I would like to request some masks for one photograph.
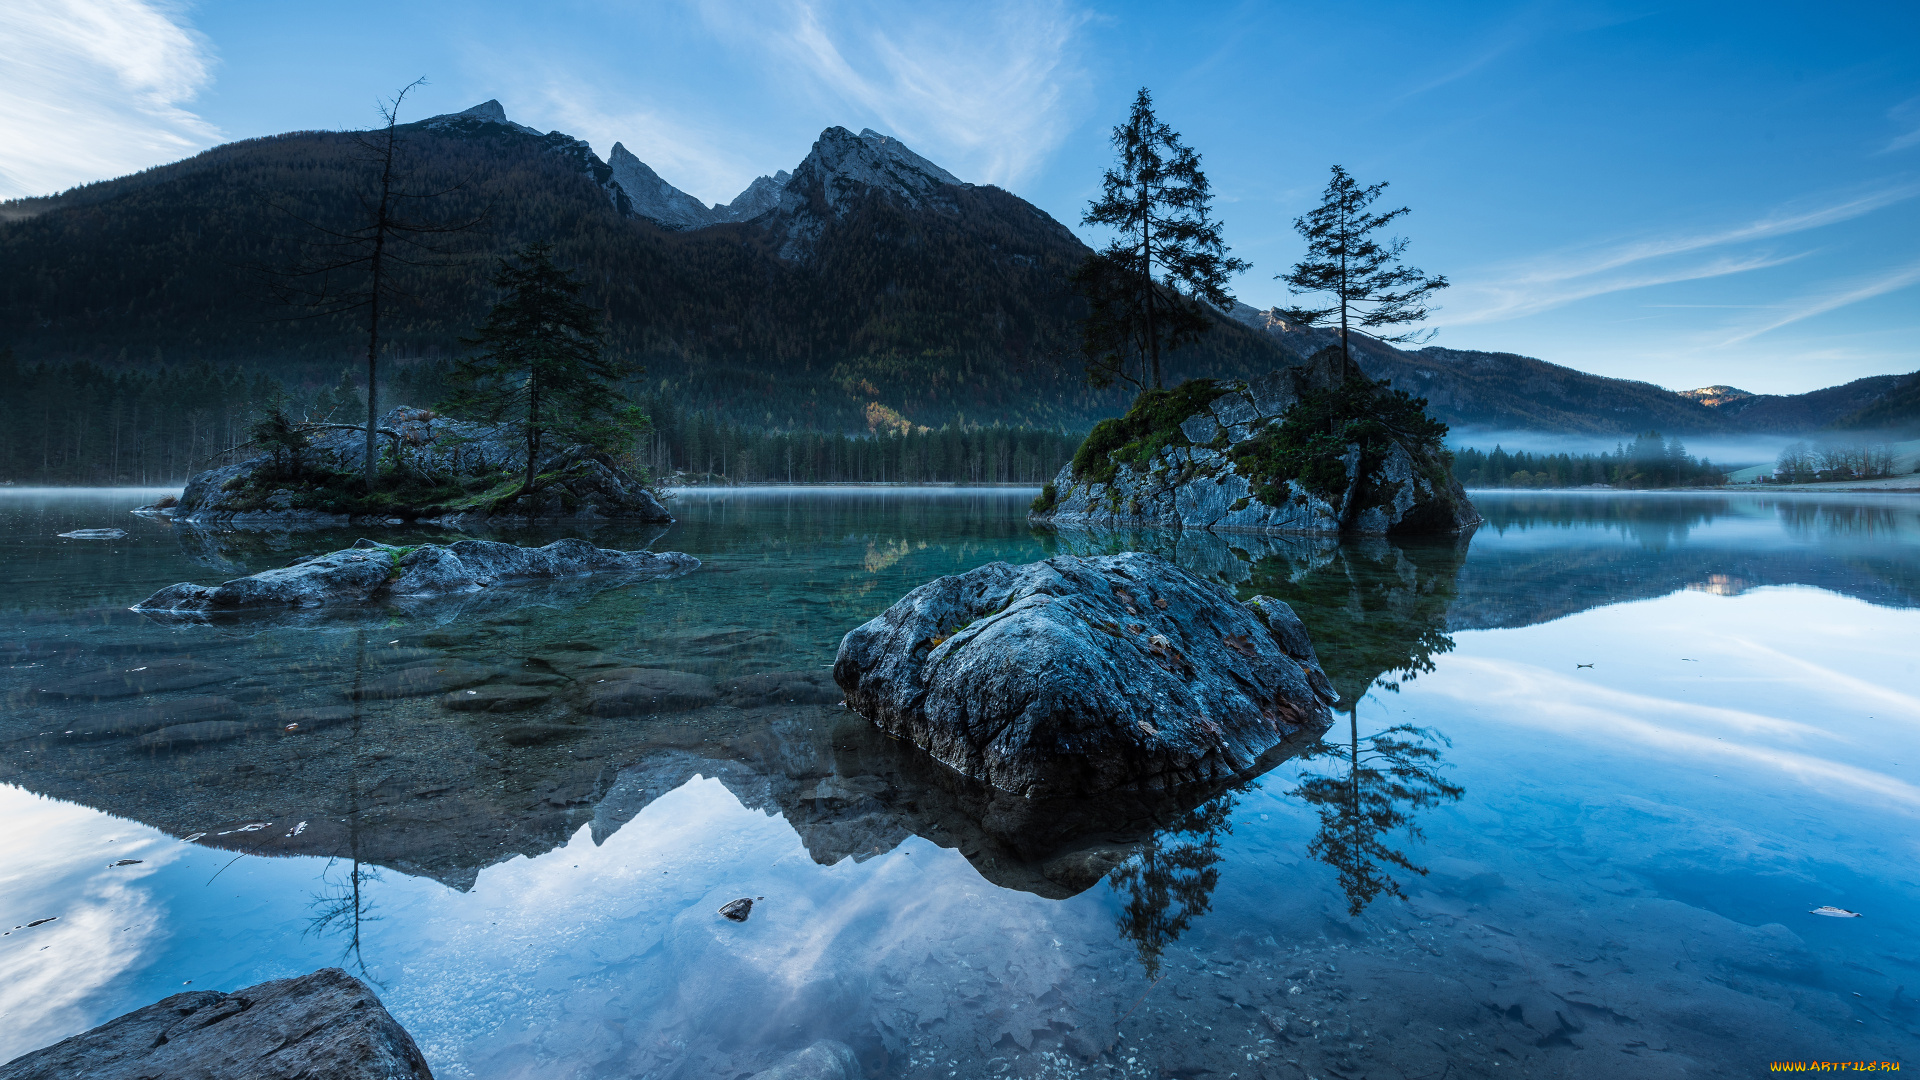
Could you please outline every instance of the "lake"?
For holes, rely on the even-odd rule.
[[[634,585],[587,579],[438,604],[222,624],[169,623],[126,610],[161,585],[224,580],[368,537],[405,544],[447,538],[440,530],[376,527],[312,534],[193,529],[128,514],[153,492],[1,491],[0,921],[0,1061],[184,989],[232,989],[337,964],[372,984],[442,1078],[746,1077],[823,1038],[846,1044],[867,1077],[1734,1077],[1766,1074],[1770,1061],[1916,1061],[1920,1047],[1920,498],[1765,494],[1477,493],[1486,524],[1462,542],[1347,543],[1234,536],[1034,532],[1023,518],[1031,490],[739,489],[681,492],[673,526],[490,533],[523,543],[579,534],[603,546],[687,551],[705,562],[689,577]],[[1326,738],[1240,786],[1012,823],[986,795],[853,717],[823,679],[842,635],[924,581],[983,564],[1128,549],[1155,550],[1245,596],[1275,595],[1299,611],[1344,702]],[[577,704],[596,671],[621,664],[684,672],[706,695],[650,717],[595,718]],[[396,672],[451,658],[518,694],[503,713],[461,708],[462,691],[406,697]],[[111,731],[130,715],[260,721],[226,741],[168,742]],[[145,692],[97,701],[72,689],[109,676]],[[123,540],[62,539],[59,532],[124,528]],[[715,913],[738,897],[756,898],[745,923]]]

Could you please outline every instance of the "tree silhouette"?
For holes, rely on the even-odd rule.
[[[1229,277],[1250,265],[1231,256],[1210,213],[1211,190],[1197,154],[1182,143],[1180,135],[1156,117],[1148,89],[1139,90],[1127,121],[1113,129],[1112,140],[1120,159],[1104,173],[1102,195],[1090,203],[1082,223],[1111,227],[1118,235],[1104,249],[1087,258],[1070,279],[1090,308],[1082,327],[1082,348],[1090,384],[1101,388],[1118,378],[1142,388],[1162,388],[1161,354],[1207,331],[1213,320],[1202,304],[1224,309],[1233,303],[1225,288]],[[1138,380],[1127,372],[1136,361],[1142,369]]]
[[[1343,356],[1351,363],[1348,335],[1351,326],[1371,328],[1418,322],[1428,317],[1427,297],[1450,284],[1444,276],[1427,277],[1419,270],[1399,263],[1408,241],[1399,237],[1381,241],[1373,235],[1411,210],[1405,206],[1379,214],[1368,210],[1389,184],[1382,182],[1362,188],[1337,164],[1319,206],[1294,222],[1294,227],[1308,242],[1308,256],[1276,279],[1285,282],[1292,294],[1329,293],[1332,301],[1325,307],[1282,309],[1284,318],[1310,326],[1338,316]],[[1392,342],[1428,340],[1431,336],[1411,332],[1379,339]]]
[[[554,263],[550,245],[532,243],[500,262],[492,284],[505,291],[473,336],[461,340],[478,351],[459,360],[447,379],[454,389],[446,406],[518,428],[528,450],[523,491],[533,491],[541,446],[552,437],[617,453],[629,448],[647,421],[615,384],[637,370],[605,354],[601,311],[579,299],[584,285]]]
[[[1349,704],[1349,738],[1344,742],[1322,743],[1303,758],[1336,761],[1344,766],[1344,774],[1306,775],[1292,793],[1315,808],[1320,824],[1308,852],[1337,870],[1340,885],[1347,896],[1349,914],[1356,916],[1383,891],[1404,900],[1406,895],[1390,868],[1398,868],[1424,877],[1429,871],[1386,841],[1387,834],[1403,828],[1409,843],[1422,838],[1415,813],[1444,801],[1461,799],[1465,789],[1440,777],[1441,752],[1434,744],[1451,745],[1444,735],[1427,728],[1401,724],[1362,738],[1357,730],[1358,697]]]
[[[316,238],[305,241],[306,252],[296,266],[267,270],[270,287],[279,301],[305,309],[305,319],[360,312],[365,320],[367,366],[365,460],[365,484],[370,494],[378,484],[378,368],[384,317],[392,307],[413,296],[401,287],[398,269],[447,265],[450,251],[436,239],[480,227],[486,215],[456,220],[435,220],[415,216],[415,210],[464,186],[422,187],[413,180],[405,156],[397,119],[407,93],[426,82],[424,77],[400,89],[392,99],[378,106],[385,125],[377,131],[354,135],[359,164],[369,177],[359,195],[360,213],[354,225],[332,226],[291,215],[311,229]]]

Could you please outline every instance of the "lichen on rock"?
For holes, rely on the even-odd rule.
[[[1335,696],[1300,621],[1284,603],[1261,596],[1241,604],[1230,592],[1152,554],[1127,553],[1087,558],[1063,556],[1023,566],[994,563],[925,584],[843,639],[833,673],[851,709],[966,776],[1030,799],[1117,791],[1163,791],[1252,774],[1264,757],[1297,734],[1325,730]]]

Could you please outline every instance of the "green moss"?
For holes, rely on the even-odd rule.
[[[1236,469],[1252,483],[1254,495],[1268,505],[1278,506],[1287,499],[1290,480],[1342,510],[1348,476],[1344,459],[1350,445],[1361,448],[1360,476],[1369,476],[1385,457],[1395,440],[1410,449],[1416,461],[1442,455],[1447,426],[1425,414],[1425,400],[1388,388],[1388,384],[1354,377],[1336,389],[1308,392],[1276,423],[1231,450]]]
[[[1138,468],[1146,464],[1165,447],[1192,445],[1178,425],[1230,391],[1231,387],[1209,379],[1195,379],[1168,390],[1150,390],[1140,393],[1124,416],[1097,423],[1074,455],[1071,474],[1076,481],[1111,483],[1120,467]]]
[[[1052,482],[1048,482],[1043,485],[1040,495],[1033,500],[1030,509],[1035,514],[1045,514],[1051,512],[1057,502],[1057,492],[1056,485]]]

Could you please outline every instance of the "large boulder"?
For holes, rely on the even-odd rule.
[[[430,1068],[411,1037],[365,984],[335,967],[296,978],[270,981],[230,993],[198,991],[177,994],[0,1066],[0,1080],[150,1080],[157,1077],[208,1080],[431,1080]]]
[[[1031,519],[1039,524],[1102,529],[1154,527],[1326,535],[1449,534],[1472,528],[1481,520],[1433,439],[1422,439],[1395,424],[1396,412],[1422,417],[1417,398],[1410,403],[1366,379],[1336,348],[1324,350],[1299,367],[1277,370],[1245,384],[1196,380],[1173,390],[1145,393],[1125,417],[1101,423],[1037,501]],[[1282,440],[1296,441],[1308,413],[1325,426],[1343,426],[1354,435],[1322,440],[1315,460],[1287,452]]]
[[[531,492],[522,492],[520,480],[526,465],[525,443],[499,427],[447,418],[428,410],[404,406],[389,411],[376,426],[391,485],[376,500],[365,497],[360,482],[365,460],[365,429],[338,424],[306,431],[308,443],[296,454],[282,449],[204,471],[190,478],[176,505],[140,508],[188,522],[293,525],[322,525],[392,518],[450,523],[484,521],[499,523],[556,520],[670,523],[674,519],[650,489],[610,457],[585,447],[558,447],[542,455],[536,466],[537,483]]]
[[[297,560],[288,566],[235,579],[216,586],[182,583],[163,588],[133,607],[136,612],[210,613],[311,606],[389,598],[430,597],[476,592],[499,584],[603,574],[649,579],[679,576],[700,566],[698,559],[680,552],[630,552],[599,548],[579,539],[562,539],[536,549],[483,540],[402,548],[363,539],[350,548]]]
[[[1262,596],[1241,604],[1229,593],[1154,555],[1129,553],[1089,558],[1063,556],[1023,566],[995,563],[925,584],[843,638],[833,672],[849,706],[891,734],[912,742],[949,767],[1005,791],[1037,799],[1118,790],[1163,790],[1252,773],[1263,756],[1301,729],[1324,729],[1331,721],[1328,705],[1336,699],[1303,626],[1286,604]]]

